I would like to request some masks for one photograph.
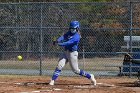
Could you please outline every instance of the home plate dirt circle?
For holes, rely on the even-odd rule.
[[[77,90],[81,89],[79,90],[86,89],[91,89],[103,87],[113,87],[116,85],[105,83],[97,83],[97,85],[96,86],[89,84],[76,84],[70,85],[72,84],[68,85],[70,84],[63,86],[63,84],[61,85],[62,84],[57,84],[53,86],[51,86],[47,83],[42,82],[44,83],[40,82],[20,82],[22,83],[18,82],[20,83],[15,83],[16,85],[30,87],[30,86],[39,85],[40,86],[40,90],[36,90],[28,92],[18,92],[21,93],[34,93],[45,92],[58,91],[62,91],[66,89],[79,89]]]
[[[116,85],[104,83],[97,83],[97,85],[96,86],[92,85],[70,85],[66,86],[70,88],[68,89],[81,89],[79,90],[84,89],[92,89],[100,87],[113,87]],[[67,88],[65,87],[64,89],[60,88],[54,88],[56,86],[51,87],[53,88],[47,87],[43,87],[43,88],[47,88],[48,89],[40,90],[36,90],[28,92],[18,92],[21,93],[33,93],[46,92],[59,91],[63,91],[63,90]],[[15,83],[18,85],[23,85],[25,84],[19,83]],[[33,83],[29,83],[31,86]],[[26,84],[27,84],[27,83],[26,82]],[[34,83],[34,84],[35,84],[36,83]]]
[[[77,85],[67,85],[67,87],[70,87],[73,88],[71,87],[76,88],[94,88],[99,86],[100,87],[114,87],[115,85],[114,84],[102,83],[97,83],[97,85],[96,86],[88,84],[84,85],[79,85],[81,84]],[[45,83],[39,82],[40,83],[36,82],[37,83],[33,82],[23,82],[21,83],[14,83],[17,85],[28,85],[26,86],[31,85],[35,85],[44,84],[48,86],[51,86],[47,84],[49,83]],[[55,89],[54,87],[54,90],[61,90],[56,88],[57,89]],[[55,88],[55,85],[54,86]],[[53,86],[52,85],[52,87],[53,87]]]

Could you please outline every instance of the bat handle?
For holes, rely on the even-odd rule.
[[[56,41],[53,41],[53,45],[57,45],[55,44],[59,42]]]

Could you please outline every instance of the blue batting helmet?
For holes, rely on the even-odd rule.
[[[80,25],[78,21],[71,21],[70,24],[70,28],[80,28]]]

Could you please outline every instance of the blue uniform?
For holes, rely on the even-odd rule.
[[[54,72],[50,83],[48,84],[53,85],[54,85],[54,81],[56,80],[60,73],[62,69],[65,65],[66,64],[69,62],[73,72],[76,74],[83,76],[84,76],[89,79],[91,79],[94,83],[95,86],[97,84],[95,83],[96,81],[94,78],[94,76],[88,73],[83,70],[79,69],[78,64],[78,51],[77,53],[78,48],[78,44],[80,40],[80,34],[78,33],[79,29],[79,22],[77,21],[72,21],[70,24],[70,28],[68,32],[67,32],[63,35],[57,39],[57,42],[59,46],[63,46],[65,49],[64,53],[62,54],[60,58],[57,66]]]
[[[72,33],[69,31],[57,39],[58,45],[63,46],[65,46],[65,51],[67,51],[67,50],[72,52],[73,51],[77,51],[78,49],[78,44],[80,40],[80,36],[78,32],[74,33]],[[64,41],[64,42],[63,43],[63,41]]]

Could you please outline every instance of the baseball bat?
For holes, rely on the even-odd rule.
[[[53,45],[56,45],[57,41],[56,40],[56,36],[53,36]]]

